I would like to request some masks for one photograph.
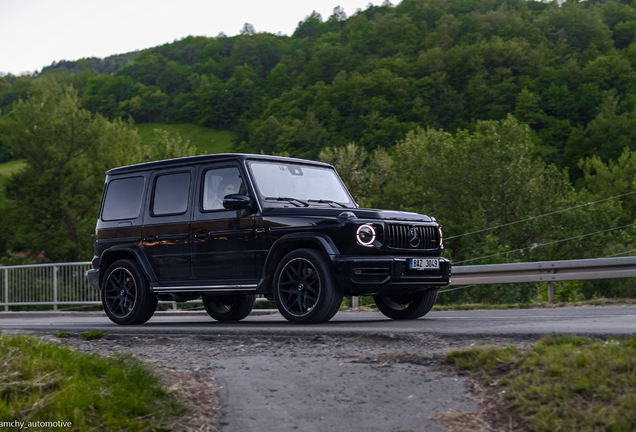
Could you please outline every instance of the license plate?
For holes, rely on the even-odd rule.
[[[430,270],[439,269],[439,259],[412,258],[414,259],[409,259],[409,268],[412,270]]]

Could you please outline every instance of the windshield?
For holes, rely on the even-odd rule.
[[[313,205],[325,205],[355,208],[355,205],[346,189],[332,168],[295,164],[289,164],[278,162],[252,161],[249,164],[256,187],[263,200],[270,201],[286,201],[296,206],[308,204]]]

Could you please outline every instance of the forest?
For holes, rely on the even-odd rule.
[[[327,161],[335,165],[360,205],[416,211],[433,215],[444,225],[446,253],[456,265],[558,259],[592,258],[628,255],[634,251],[636,152],[636,8],[629,0],[544,2],[517,0],[404,0],[398,4],[371,5],[349,17],[337,6],[329,18],[310,12],[290,36],[260,33],[247,23],[238,36],[190,37],[150,49],[98,59],[58,62],[31,76],[0,76],[0,163],[20,158],[31,168],[34,155],[17,135],[27,123],[24,105],[57,98],[105,129],[128,131],[133,123],[192,124],[234,133],[234,151],[283,155]],[[37,194],[37,188],[20,173],[5,181],[0,220],[0,255],[6,263],[20,250],[35,253],[46,247],[19,225],[27,219],[20,187]],[[558,288],[569,300],[597,295],[636,297],[634,283],[629,281],[566,284]],[[478,287],[452,295],[466,301],[524,301],[536,294],[536,287],[501,287],[499,295]],[[99,187],[91,187],[79,222],[68,216],[68,227],[78,239],[89,235],[99,202]],[[53,260],[86,260],[92,255],[89,238],[65,249],[47,245]],[[192,153],[170,145],[180,138],[164,137],[163,155]],[[136,161],[150,158],[150,152],[139,148]]]

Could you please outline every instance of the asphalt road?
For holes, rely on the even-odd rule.
[[[203,313],[188,313],[165,315],[157,314],[146,324],[139,326],[116,326],[104,314],[94,313],[55,314],[51,313],[22,313],[0,312],[0,329],[13,330],[30,330],[77,331],[100,330],[112,334],[240,334],[247,333],[272,334],[330,334],[347,333],[351,334],[380,333],[420,333],[504,336],[511,335],[537,335],[553,333],[603,336],[618,335],[629,335],[636,332],[636,306],[599,306],[571,308],[432,312],[420,319],[407,321],[391,321],[378,312],[340,312],[330,322],[319,325],[291,325],[277,313],[250,316],[240,323],[221,323],[213,320]]]
[[[438,359],[450,350],[501,340],[503,344],[522,344],[549,333],[600,336],[625,336],[636,332],[636,306],[606,306],[598,307],[518,310],[433,312],[420,319],[411,321],[391,321],[378,312],[340,312],[327,324],[301,326],[288,323],[277,313],[258,311],[240,323],[218,323],[203,313],[158,313],[146,324],[139,326],[116,326],[102,313],[22,313],[0,312],[0,331],[34,331],[50,338],[55,331],[70,332],[80,349],[103,353],[128,352],[151,364],[172,367],[216,380],[222,417],[213,421],[220,432],[266,431],[287,432],[305,431],[316,432],[345,430],[349,432],[388,431],[441,432],[449,429],[431,419],[440,413],[465,413],[475,419],[484,418],[491,408],[481,404],[469,395],[470,384],[465,377],[439,367]],[[82,341],[78,333],[98,329],[110,335],[106,339],[90,342]],[[414,357],[402,363],[393,361],[400,352]],[[484,425],[476,423],[465,430],[484,430]]]

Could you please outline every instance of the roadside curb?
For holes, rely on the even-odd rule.
[[[0,312],[0,319],[31,318],[70,317],[106,317],[106,314],[102,311],[79,312],[75,311],[11,311],[5,312]],[[167,311],[159,311],[155,312],[154,316],[197,316],[208,317],[208,314],[204,311],[179,311],[169,310]],[[279,313],[277,309],[253,309],[249,315],[250,316],[259,316],[277,314]]]

